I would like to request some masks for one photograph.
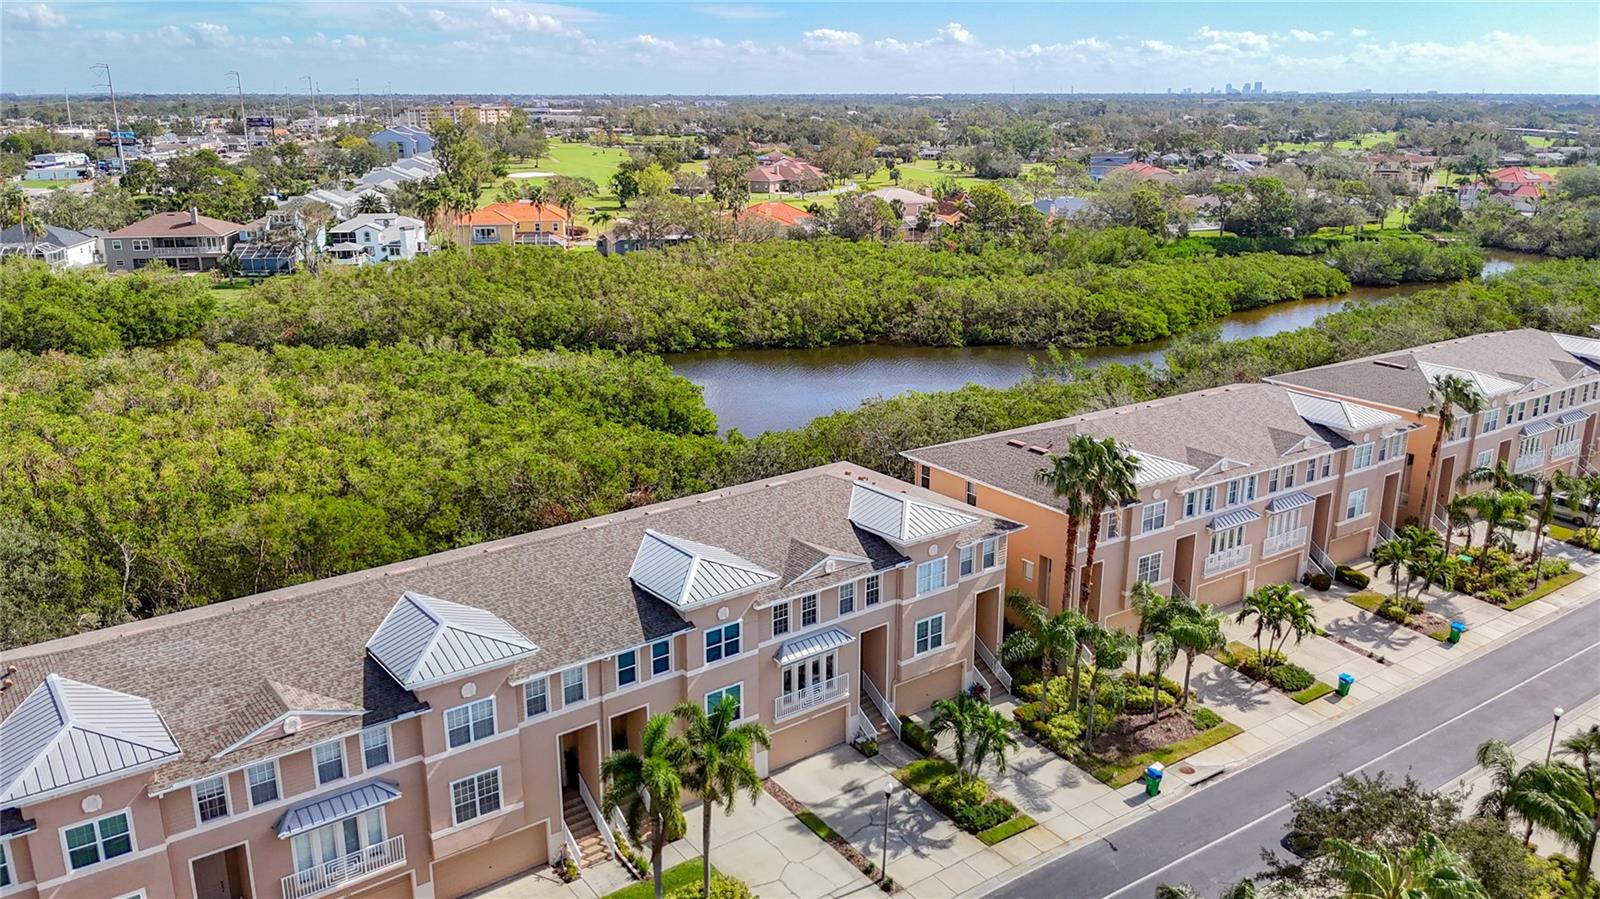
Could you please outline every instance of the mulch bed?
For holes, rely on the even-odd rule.
[[[842,836],[835,833],[828,837],[820,837],[838,853],[867,877],[875,882],[881,881],[882,873],[855,846]],[[769,778],[763,781],[764,790],[787,810],[798,817],[803,812],[809,812],[808,807],[790,794],[773,779]],[[900,888],[897,883],[893,889],[897,892]]]
[[[1093,745],[1094,754],[1106,758],[1128,758],[1161,748],[1194,735],[1200,732],[1187,713],[1179,709],[1165,709],[1155,724],[1151,723],[1148,714],[1137,711],[1127,712],[1104,733],[1096,736]]]

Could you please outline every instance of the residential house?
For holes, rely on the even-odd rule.
[[[522,200],[495,203],[456,218],[446,236],[459,244],[470,246],[490,244],[551,246],[566,248],[570,239],[567,212],[559,206]]]
[[[644,235],[636,233],[629,227],[627,222],[622,222],[612,231],[596,239],[596,250],[603,256],[619,255],[650,249],[657,249],[682,243],[695,239],[695,235],[684,233],[673,233],[658,235]]]
[[[979,661],[1000,643],[1007,543],[1020,526],[847,463],[792,474],[9,651],[0,700],[0,864],[8,895],[34,899],[85,897],[459,897],[565,854],[584,865],[611,864],[612,834],[600,811],[602,759],[614,750],[638,749],[646,721],[683,703],[735,702],[741,718],[767,727],[773,742],[754,759],[761,775],[855,737],[899,728],[898,718],[980,682]]]
[[[784,202],[776,201],[766,201],[753,204],[738,213],[738,220],[766,221],[785,229],[798,227],[808,229],[814,226],[814,218],[810,213]]]
[[[908,451],[920,485],[1027,526],[1011,538],[1006,583],[1052,609],[1078,608],[1095,620],[1124,629],[1137,626],[1128,593],[1141,580],[1164,592],[1218,605],[1236,601],[1260,585],[1296,581],[1314,565],[1347,562],[1367,555],[1383,527],[1395,524],[1408,425],[1397,415],[1267,384],[1234,384]],[[1136,498],[1083,525],[1076,558],[1065,560],[1063,536],[1069,526],[1065,502],[1035,477],[1077,435],[1114,440],[1137,460]],[[1090,528],[1100,531],[1092,586],[1086,603],[1079,600]]]
[[[375,145],[381,147],[391,147],[395,149],[399,158],[408,158],[432,153],[434,146],[434,139],[428,131],[407,125],[400,124],[387,127],[369,136],[368,140]]]
[[[423,180],[437,176],[441,170],[435,158],[430,155],[421,154],[400,159],[388,166],[377,168],[363,175],[356,183],[358,192],[365,190],[392,191],[401,183]]]
[[[900,203],[903,220],[906,228],[911,228],[916,225],[922,209],[930,206],[937,210],[939,201],[930,195],[919,193],[896,185],[871,191],[867,194],[892,204],[896,202]]]
[[[428,251],[426,228],[420,220],[390,212],[358,215],[327,229],[327,252],[337,264],[362,264],[395,260],[408,260]]]
[[[1130,151],[1118,153],[1093,154],[1089,157],[1088,172],[1091,179],[1096,182],[1100,181],[1111,171],[1134,161],[1134,154]]]
[[[1170,171],[1160,167],[1141,162],[1134,161],[1110,170],[1106,175],[1125,175],[1141,181],[1161,183],[1170,183],[1176,176]]]
[[[1575,474],[1587,461],[1596,436],[1593,414],[1600,409],[1600,340],[1526,329],[1483,334],[1281,375],[1266,380],[1291,388],[1358,403],[1399,416],[1410,424],[1407,468],[1401,486],[1400,521],[1414,518],[1426,522],[1440,516],[1439,508],[1461,489],[1460,477],[1469,471],[1505,462],[1515,475],[1547,475],[1557,470]],[[1430,390],[1439,378],[1449,375],[1466,379],[1482,402],[1483,410],[1473,416],[1459,415],[1444,440],[1430,490],[1426,485],[1432,447],[1440,425]]]
[[[187,211],[158,213],[101,237],[101,256],[109,272],[135,270],[157,259],[180,271],[191,272],[211,270],[219,258],[232,251],[245,226],[201,215],[194,208]]]
[[[1520,213],[1531,214],[1535,212],[1538,204],[1555,182],[1554,176],[1518,166],[1512,166],[1495,171],[1482,180],[1462,183],[1457,190],[1462,209],[1472,209],[1482,202],[1503,202],[1509,204]]]
[[[15,224],[0,231],[0,256],[19,255],[42,260],[57,269],[82,268],[100,263],[98,238],[82,232],[45,224],[37,229]]]
[[[1368,172],[1374,176],[1392,182],[1406,185],[1419,190],[1426,190],[1431,182],[1433,174],[1441,162],[1437,155],[1404,152],[1391,154],[1374,154],[1367,157]]]
[[[1070,221],[1087,210],[1089,206],[1088,201],[1078,197],[1066,195],[1042,198],[1033,201],[1032,207],[1050,218],[1054,218]]]
[[[810,184],[820,185],[828,183],[828,176],[823,171],[806,162],[777,152],[759,157],[757,166],[745,174],[744,178],[752,193],[777,193],[798,191]]]

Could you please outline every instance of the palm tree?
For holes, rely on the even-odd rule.
[[[1138,461],[1113,439],[1108,438],[1096,444],[1090,459],[1089,478],[1082,486],[1091,511],[1085,564],[1080,582],[1079,610],[1087,612],[1094,589],[1094,568],[1103,518],[1106,511],[1116,509],[1138,496],[1134,479],[1138,470]]]
[[[383,196],[376,192],[369,191],[359,196],[351,208],[355,214],[374,214],[389,212],[388,204]]]
[[[1126,662],[1128,655],[1138,649],[1135,638],[1121,631],[1105,628],[1097,624],[1090,623],[1085,630],[1089,632],[1088,642],[1091,654],[1092,670],[1088,688],[1087,711],[1084,716],[1085,726],[1085,744],[1092,746],[1094,737],[1095,714],[1097,707],[1097,689],[1103,672],[1118,669]]]
[[[1226,616],[1210,604],[1202,604],[1187,610],[1176,618],[1170,630],[1171,639],[1177,648],[1185,657],[1183,688],[1179,706],[1186,707],[1189,696],[1193,661],[1197,655],[1221,649],[1226,645],[1223,623]]]
[[[1573,767],[1580,773],[1588,800],[1589,824],[1586,843],[1579,845],[1579,888],[1587,883],[1593,863],[1596,846],[1596,838],[1600,833],[1600,726],[1592,726],[1562,741],[1560,745],[1563,754],[1577,759],[1579,763]]]
[[[974,747],[972,753],[974,778],[978,775],[986,761],[992,760],[998,774],[1004,774],[1008,768],[1010,752],[1019,745],[1014,735],[1017,725],[1012,718],[987,705],[982,706],[974,733]]]
[[[1430,521],[1437,503],[1435,480],[1441,448],[1447,434],[1453,432],[1458,412],[1469,418],[1482,410],[1483,398],[1467,379],[1458,375],[1446,374],[1435,378],[1429,389],[1429,402],[1418,411],[1422,415],[1435,415],[1439,421],[1431,447],[1425,478],[1423,521]]]
[[[1559,839],[1577,850],[1577,895],[1585,895],[1595,851],[1596,837],[1600,830],[1600,802],[1591,779],[1593,771],[1591,751],[1588,771],[1566,761],[1532,765],[1525,771],[1522,787],[1507,799],[1520,817],[1552,833]]]
[[[1161,632],[1152,640],[1151,651],[1151,668],[1152,680],[1151,723],[1155,723],[1159,720],[1161,693],[1161,681],[1163,673],[1175,659],[1177,649],[1171,634]]]
[[[936,739],[943,734],[950,734],[957,772],[958,782],[964,786],[967,782],[974,732],[978,725],[978,712],[986,705],[964,690],[953,697],[936,700],[933,705],[934,716],[929,725],[929,735]]]
[[[606,815],[621,809],[630,835],[636,844],[643,845],[648,831],[656,899],[662,899],[664,893],[662,853],[670,833],[681,833],[686,824],[678,801],[684,786],[679,772],[686,759],[688,747],[681,738],[671,734],[673,718],[659,713],[648,720],[643,731],[640,752],[618,751],[603,759],[601,771],[606,784],[602,805]]]
[[[1514,547],[1514,535],[1528,527],[1525,515],[1531,497],[1525,492],[1513,489],[1509,490],[1496,487],[1469,497],[1478,518],[1486,527],[1484,542],[1485,552],[1479,555],[1479,568],[1486,567],[1488,555],[1487,548],[1498,547],[1510,552]]]
[[[1540,579],[1540,570],[1546,532],[1553,519],[1555,508],[1554,494],[1559,490],[1566,492],[1571,496],[1581,496],[1587,488],[1584,479],[1571,477],[1564,472],[1558,471],[1547,477],[1534,476],[1532,480],[1540,497],[1540,501],[1535,520],[1532,553],[1533,586],[1537,586]]]
[[[1400,576],[1403,568],[1411,559],[1411,546],[1405,538],[1398,537],[1379,544],[1372,553],[1372,558],[1375,563],[1374,574],[1381,576],[1386,569],[1390,572],[1392,588],[1391,596],[1395,599],[1400,599]]]
[[[1140,581],[1135,584],[1131,592],[1130,605],[1139,616],[1139,623],[1136,634],[1137,646],[1135,659],[1136,665],[1135,676],[1142,676],[1143,652],[1143,644],[1149,636],[1164,629],[1170,617],[1174,599],[1157,591],[1146,582]]]
[[[1463,529],[1465,537],[1464,549],[1470,550],[1472,537],[1470,526],[1472,522],[1471,512],[1472,508],[1470,498],[1456,493],[1444,506],[1447,529],[1444,535],[1444,553],[1450,554],[1452,547],[1452,539],[1456,530]]]
[[[1397,851],[1363,849],[1336,838],[1325,840],[1321,846],[1334,861],[1332,874],[1345,885],[1345,899],[1487,899],[1487,894],[1473,875],[1467,862],[1434,833],[1422,833],[1415,846]]]
[[[1065,664],[1072,667],[1072,691],[1071,708],[1076,709],[1079,685],[1077,660],[1081,633],[1088,624],[1087,618],[1074,611],[1066,610],[1052,615],[1042,605],[1017,590],[1007,595],[1007,605],[1020,619],[1020,627],[1004,640],[1001,647],[1002,658],[1013,663],[1038,657],[1044,689],[1041,711],[1046,719],[1052,711],[1049,706],[1049,683]]]
[[[1476,810],[1476,816],[1494,818],[1502,822],[1509,822],[1518,804],[1523,801],[1519,796],[1529,785],[1531,778],[1526,777],[1535,765],[1519,766],[1513,751],[1502,741],[1490,738],[1478,746],[1476,753],[1477,764],[1490,774],[1490,789],[1480,798]],[[1525,845],[1530,842],[1534,823],[1529,819],[1524,840]]]
[[[1291,635],[1297,644],[1308,634],[1316,631],[1315,613],[1303,595],[1295,592],[1289,584],[1277,584],[1260,587],[1244,600],[1243,605],[1235,620],[1241,624],[1253,617],[1257,620],[1255,635],[1258,657],[1263,668],[1271,668]]]
[[[702,799],[703,896],[711,896],[711,821],[714,807],[719,804],[731,815],[739,793],[748,794],[753,804],[761,792],[761,779],[755,768],[753,756],[756,747],[770,749],[771,739],[765,728],[757,722],[734,724],[740,716],[739,700],[725,693],[720,702],[708,713],[701,703],[690,700],[680,703],[672,713],[685,725],[683,737],[688,747],[680,770],[684,787]]]
[[[1099,444],[1091,437],[1082,434],[1072,437],[1064,451],[1050,457],[1050,466],[1035,471],[1035,482],[1047,487],[1062,501],[1068,518],[1064,550],[1062,604],[1064,608],[1071,598],[1076,563],[1078,535],[1084,520],[1094,510],[1086,486],[1094,477],[1096,458],[1100,454]]]

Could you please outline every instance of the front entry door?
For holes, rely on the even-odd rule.
[[[579,755],[576,747],[569,747],[563,751],[563,787],[567,789],[576,789],[579,776]]]

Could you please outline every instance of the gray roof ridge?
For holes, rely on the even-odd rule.
[[[856,475],[888,477],[877,471],[852,462],[838,461],[815,467],[663,501],[649,506],[629,509],[463,547],[457,547],[419,557],[187,609],[6,650],[7,660],[28,659],[91,647],[113,640],[236,614],[264,605],[294,601],[348,586],[380,580],[461,562],[490,553],[507,551],[617,523],[644,520],[709,501],[749,494],[817,477],[834,477],[857,484]]]
[[[1365,356],[1287,372],[1283,372],[1263,377],[1263,381],[1277,383],[1276,379],[1292,375],[1325,370],[1365,362],[1372,362],[1385,358],[1405,355],[1416,361],[1416,354],[1420,351],[1431,350],[1502,335],[1533,333],[1554,337],[1558,333],[1530,327],[1524,327],[1477,333],[1386,352],[1375,353]]]

